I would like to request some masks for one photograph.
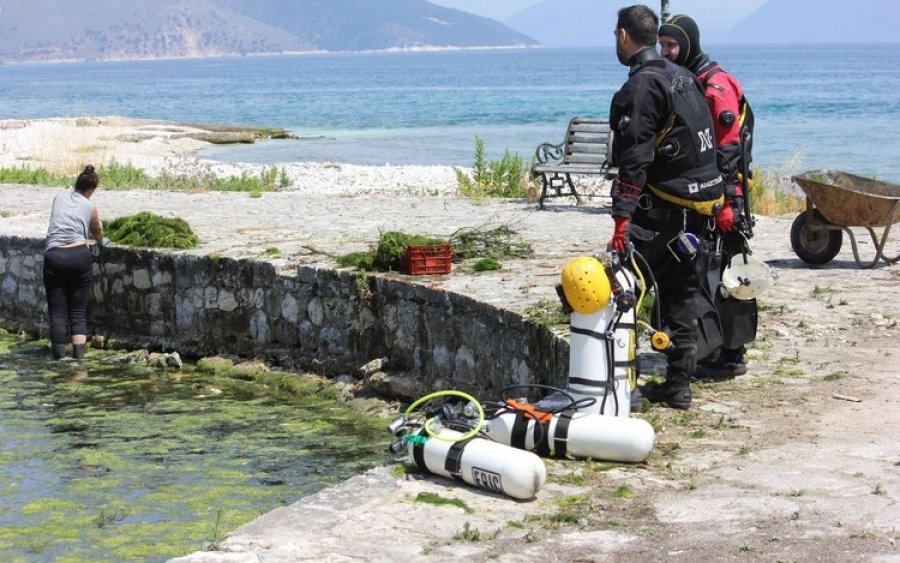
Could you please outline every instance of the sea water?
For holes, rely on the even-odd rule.
[[[270,163],[298,161],[336,161],[359,164],[424,164],[471,165],[476,135],[484,140],[489,156],[500,156],[506,149],[529,159],[539,142],[560,142],[568,120],[574,116],[606,118],[612,96],[627,77],[627,69],[618,63],[612,48],[530,49],[235,57],[210,59],[17,65],[0,67],[0,118],[113,115],[195,122],[285,127],[301,139],[244,146],[215,147],[202,151],[202,156],[219,160]],[[707,51],[740,79],[755,111],[757,126],[754,154],[757,166],[791,173],[817,168],[831,168],[900,182],[900,136],[893,130],[900,121],[900,53],[889,45],[709,46]]]

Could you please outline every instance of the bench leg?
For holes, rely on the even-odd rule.
[[[539,176],[541,176],[542,186],[541,193],[539,197],[539,209],[542,210],[544,209],[544,200],[547,196],[547,192],[549,183],[549,179],[545,173],[543,173]]]
[[[566,173],[565,176],[566,182],[570,189],[572,194],[576,200],[576,204],[579,205],[583,204],[583,201],[580,195],[577,191],[572,181],[569,173]]]

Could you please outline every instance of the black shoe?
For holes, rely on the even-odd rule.
[[[698,364],[693,378],[700,380],[720,380],[733,378],[747,373],[747,367],[745,363],[741,361],[735,362],[718,362],[706,364]]]
[[[663,403],[672,408],[685,410],[690,408],[692,398],[688,382],[679,382],[668,380],[662,383],[649,383],[639,388],[642,396],[652,403]]]
[[[77,345],[73,344],[73,356],[76,360],[80,360],[84,359],[85,351],[85,344]]]
[[[52,358],[55,360],[60,360],[66,357],[66,344],[51,344],[51,350]]]

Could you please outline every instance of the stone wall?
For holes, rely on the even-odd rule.
[[[128,346],[178,352],[189,357],[223,354],[262,359],[277,365],[331,375],[356,372],[361,365],[378,358],[389,358],[389,370],[413,380],[415,392],[451,388],[462,389],[487,397],[498,397],[499,390],[511,383],[562,384],[568,369],[568,344],[537,323],[463,295],[450,293],[392,275],[359,276],[354,272],[300,266],[294,275],[280,274],[271,263],[118,247],[102,249],[95,257],[93,289],[89,315],[90,330]],[[0,236],[0,322],[9,327],[47,336],[46,301],[41,277],[43,240]]]

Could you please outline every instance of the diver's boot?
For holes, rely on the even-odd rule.
[[[52,343],[51,346],[51,352],[53,360],[60,360],[64,358],[66,354],[66,344],[60,344]]]
[[[73,355],[74,359],[79,360],[84,359],[85,353],[85,344],[73,344]]]
[[[668,379],[662,383],[649,383],[639,388],[642,396],[652,403],[663,403],[672,408],[685,410],[690,408],[692,399],[689,385],[686,380],[680,380]]]
[[[716,380],[733,378],[747,373],[747,366],[744,359],[742,349],[732,350],[725,350],[723,349],[715,361],[698,363],[694,376],[695,379],[702,380]]]

